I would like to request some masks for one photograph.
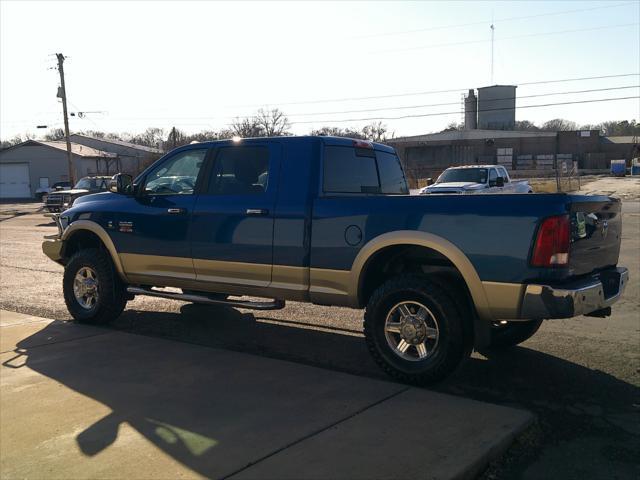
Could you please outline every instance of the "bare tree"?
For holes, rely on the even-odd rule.
[[[0,148],[4,149],[22,143],[30,138],[23,139],[22,135],[17,135],[8,140],[2,140],[0,144]]]
[[[458,123],[454,121],[451,121],[447,126],[447,127],[440,132],[439,133],[454,131],[464,130],[464,123]]]
[[[265,136],[271,137],[274,136],[285,136],[290,134],[289,129],[291,125],[285,114],[277,108],[269,110],[259,109],[255,118],[256,123],[263,131]]]
[[[514,130],[519,131],[538,131],[541,129],[538,127],[532,122],[528,120],[519,120],[521,121],[516,121],[514,125]]]
[[[261,137],[265,136],[263,128],[259,125],[256,117],[248,117],[240,118],[236,117],[233,121],[231,125],[231,130],[234,136],[238,136],[244,138]]]
[[[388,130],[387,126],[383,124],[379,121],[380,122],[374,122],[362,128],[362,133],[365,138],[375,142],[383,142],[390,138],[394,135],[388,136]]]
[[[64,138],[65,136],[64,130],[61,128],[51,129],[46,135],[45,133],[44,137],[43,137],[45,141],[56,141]]]
[[[542,131],[570,131],[579,129],[577,123],[566,119],[557,118],[544,122],[541,128]]]
[[[110,134],[105,134],[105,132],[92,130],[85,130],[78,132],[81,134],[89,136],[96,138],[105,138],[105,136]]]
[[[157,147],[163,143],[166,136],[165,130],[163,128],[153,127],[148,127],[143,133],[132,136],[129,141],[133,143],[150,147]]]
[[[337,127],[331,127],[327,126],[311,131],[310,135],[323,136],[329,136],[344,137],[369,140],[377,142],[383,142],[393,137],[393,134],[389,135],[387,126],[378,121],[365,126],[361,130],[356,130],[348,128],[344,129]]]
[[[362,132],[363,131],[359,131],[347,128],[348,129],[344,129],[337,127],[331,127],[325,126],[310,132],[310,135],[319,136],[326,136],[345,137],[359,139],[367,139]]]
[[[626,119],[622,121],[606,121],[600,124],[599,126],[604,135],[610,136],[615,135],[625,135],[629,136],[634,135],[640,135],[640,123],[637,123],[636,120],[627,121]]]

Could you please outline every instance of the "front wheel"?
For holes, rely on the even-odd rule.
[[[97,249],[83,249],[74,254],[65,266],[63,281],[63,290],[65,302],[69,312],[75,320],[85,323],[98,324],[104,324],[117,318],[123,311],[127,302],[125,286],[115,272],[110,258],[104,251]]]
[[[365,313],[364,328],[367,345],[374,359],[387,374],[403,382],[419,385],[423,385],[439,381],[454,371],[459,364],[471,352],[472,340],[469,329],[465,325],[464,311],[459,308],[453,298],[440,286],[418,275],[402,275],[386,282],[374,292],[369,301]]]

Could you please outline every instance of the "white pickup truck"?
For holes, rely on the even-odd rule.
[[[526,180],[520,181],[512,181],[506,169],[499,165],[468,165],[470,166],[451,167],[445,170],[438,178],[436,182],[421,189],[419,194],[460,194],[483,193],[533,193],[533,189]]]

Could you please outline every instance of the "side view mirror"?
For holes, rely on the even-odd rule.
[[[426,179],[426,182],[427,186],[433,185],[434,183],[433,178],[430,177]]]
[[[109,189],[112,192],[127,195],[133,194],[133,180],[132,176],[128,174],[118,173],[112,177],[110,182]]]
[[[496,187],[504,187],[504,178],[500,176],[496,178]]]

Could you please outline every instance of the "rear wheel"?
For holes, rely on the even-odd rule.
[[[83,249],[74,254],[65,266],[63,281],[63,290],[65,302],[72,317],[79,322],[97,324],[103,324],[115,319],[121,314],[125,307],[127,300],[126,288],[114,270],[110,257],[103,251],[99,249]]]
[[[493,322],[491,330],[491,342],[489,346],[490,349],[503,349],[515,346],[525,341],[533,336],[538,330],[542,324],[542,320],[531,320],[533,321],[511,322]]]
[[[420,385],[436,382],[449,375],[470,352],[472,340],[465,325],[465,314],[443,288],[421,276],[413,275],[402,275],[386,282],[373,293],[366,308],[364,324],[365,335],[368,347],[375,361],[391,376],[403,382]]]

